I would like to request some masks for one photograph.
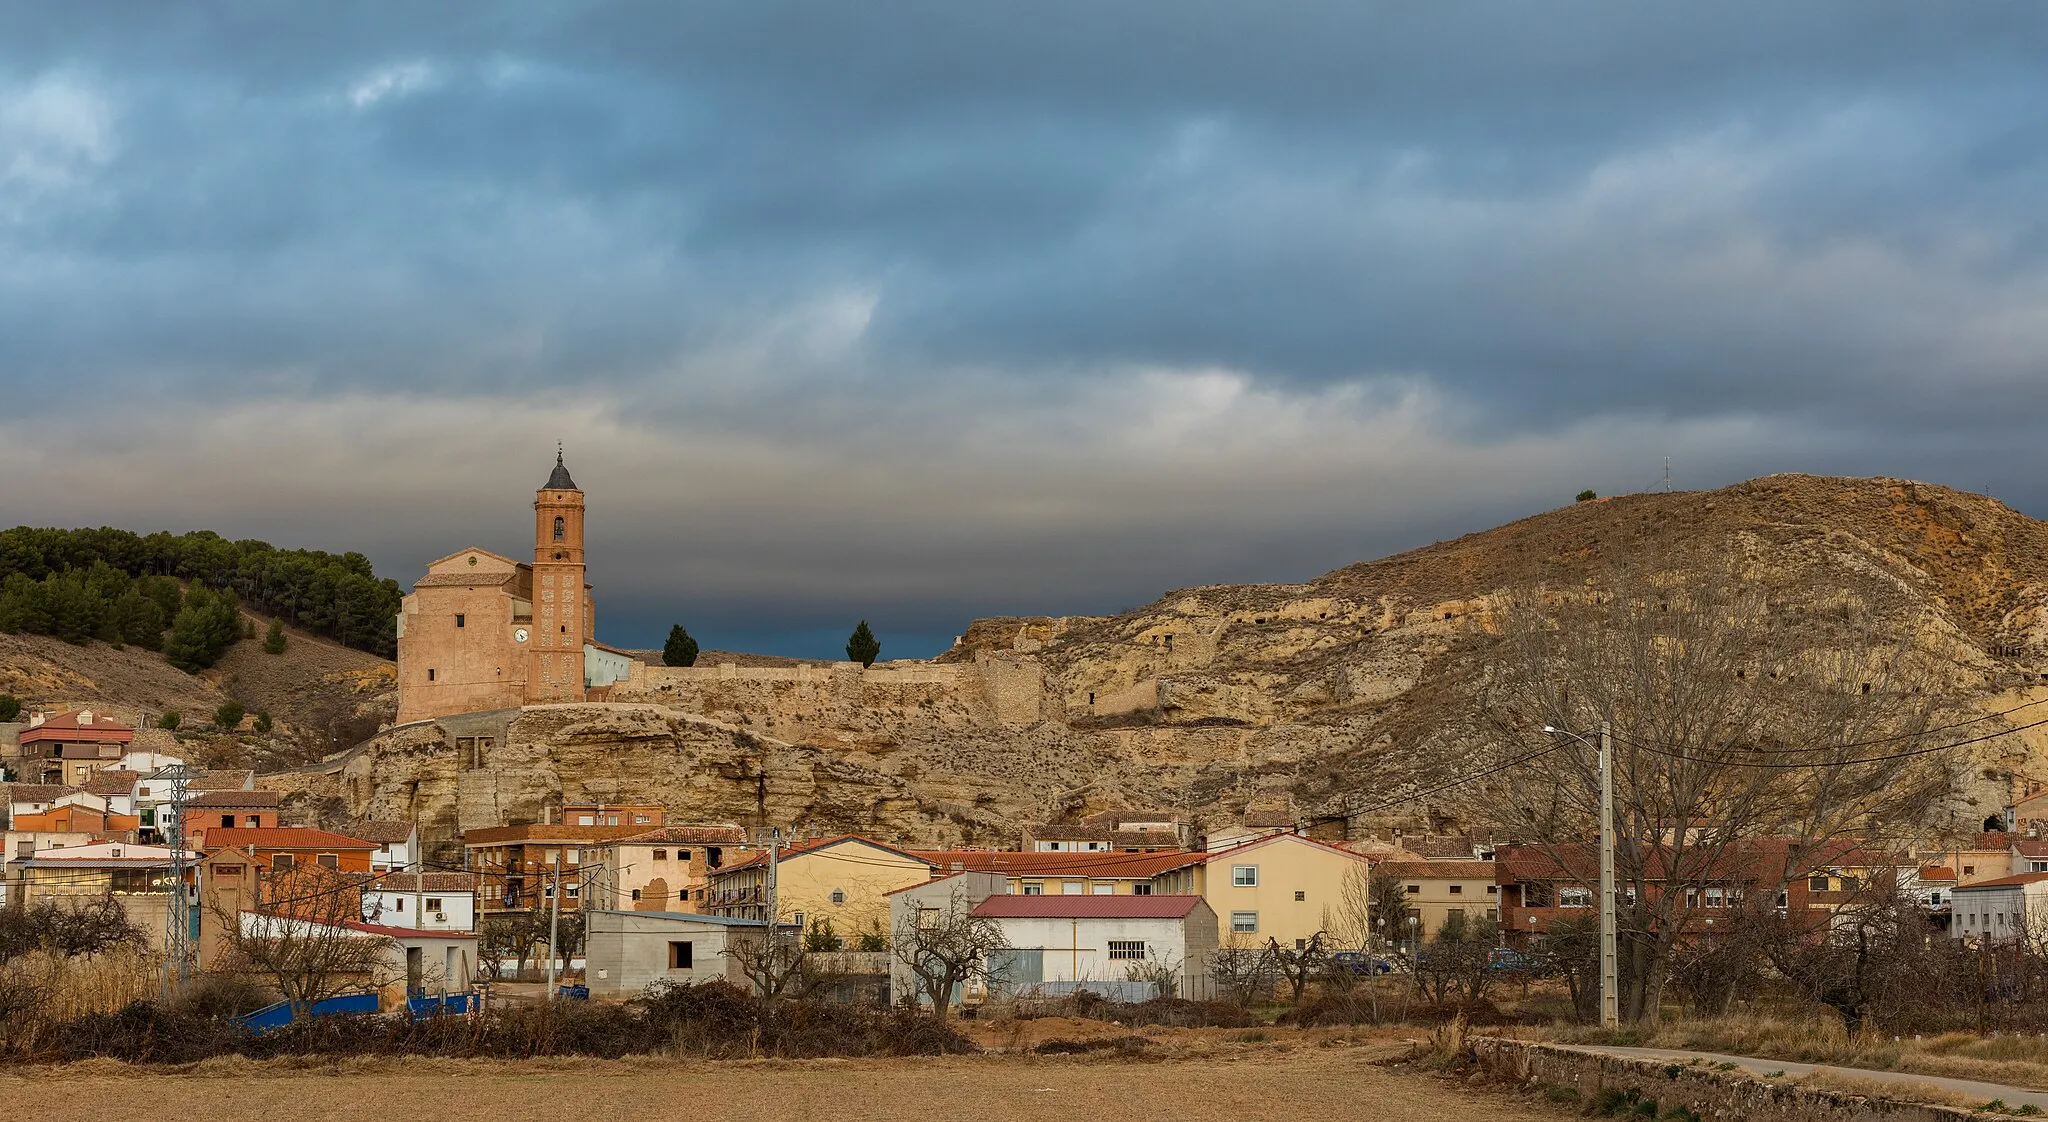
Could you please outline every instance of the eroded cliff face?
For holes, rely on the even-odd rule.
[[[309,815],[414,818],[436,839],[476,826],[537,820],[547,799],[663,802],[675,817],[844,830],[915,843],[1013,844],[1022,825],[1069,811],[1161,803],[1214,822],[1251,806],[1290,809],[1337,835],[1377,825],[1472,826],[1457,791],[1380,807],[1452,774],[1480,735],[1499,604],[1516,589],[1591,589],[1618,565],[1687,574],[1725,573],[1767,595],[1788,632],[1811,644],[1887,645],[1904,636],[1938,654],[1947,686],[1993,710],[2036,699],[2048,664],[2048,527],[1984,498],[1900,481],[1783,476],[1709,493],[1643,495],[1577,506],[1298,584],[1188,589],[1121,617],[981,620],[934,663],[647,669],[613,690],[614,704],[542,707],[398,731],[374,741],[333,774],[282,780]],[[2035,769],[2039,730],[1983,746],[1955,813],[1960,823],[2003,805],[2007,771]],[[499,723],[486,759],[460,759],[456,738]],[[1878,622],[1874,631],[1844,636],[1835,621],[1852,615]]]

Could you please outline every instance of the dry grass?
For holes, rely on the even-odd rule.
[[[2033,1088],[2048,1088],[2048,1036],[2010,1033],[1994,1036],[1959,1033],[1900,1038],[1872,1033],[1849,1036],[1834,1016],[1785,1017],[1745,1014],[1726,1017],[1668,1022],[1647,1033],[1608,1034],[1595,1030],[1571,1029],[1548,1033],[1549,1038],[1568,1043],[1603,1043],[1716,1052],[1735,1055],[1969,1079]]]
[[[1915,1081],[1889,1081],[1866,1078],[1822,1067],[1795,1081],[1799,1086],[1874,1099],[1975,1108],[1981,1100],[1945,1088]]]
[[[0,1097],[10,1115],[46,1122],[95,1122],[135,1110],[138,1072],[150,1077],[147,1093],[151,1113],[293,1122],[382,1122],[395,1117],[431,1117],[438,1121],[556,1119],[566,1107],[587,1118],[639,1117],[674,1107],[703,1122],[776,1118],[858,1117],[888,1122],[971,1116],[989,1122],[1071,1122],[1080,1117],[1114,1117],[1123,1122],[1240,1122],[1247,1118],[1316,1122],[1378,1118],[1416,1122],[1560,1120],[1569,1116],[1546,1104],[1523,1102],[1378,1067],[1375,1049],[1270,1047],[1228,1056],[1141,1064],[1063,1057],[1007,1056],[872,1060],[685,1062],[642,1058],[617,1061],[545,1060],[511,1063],[451,1060],[373,1059],[323,1064],[212,1060],[168,1072],[100,1061],[0,1076]]]
[[[66,957],[38,951],[16,958],[0,970],[0,984],[25,985],[38,994],[37,1015],[50,1020],[65,1020],[92,1013],[116,1011],[132,1001],[159,997],[162,985],[161,958],[151,953],[135,948],[124,948],[90,957]]]

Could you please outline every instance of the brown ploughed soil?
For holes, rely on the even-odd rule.
[[[968,1118],[981,1122],[1146,1122],[1240,1122],[1271,1119],[1292,1122],[1427,1122],[1476,1119],[1522,1122],[1567,1117],[1553,1108],[1377,1066],[1389,1047],[1250,1048],[1212,1057],[1141,1062],[1023,1055],[873,1060],[695,1062],[643,1059],[610,1062],[556,1059],[511,1063],[473,1061],[366,1059],[303,1067],[222,1059],[171,1073],[98,1062],[0,1075],[0,1100],[7,1116],[49,1122],[105,1122],[147,1102],[153,1115],[241,1122],[377,1122],[418,1117],[439,1122],[687,1117],[696,1122],[784,1119],[930,1120]]]

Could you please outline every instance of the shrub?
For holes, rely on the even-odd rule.
[[[1597,499],[1597,493],[1589,488],[1578,493],[1575,498],[1575,502],[1585,502]]]
[[[270,623],[263,644],[263,651],[273,655],[280,655],[286,650],[287,640],[281,620],[273,619]]]
[[[12,695],[0,695],[0,721],[13,722],[20,714],[22,707],[20,700]]]
[[[213,716],[213,724],[224,730],[233,730],[238,728],[246,713],[245,707],[239,702],[231,699],[218,706]]]
[[[254,732],[260,735],[267,735],[273,730],[273,720],[268,711],[257,711],[252,727]]]
[[[165,712],[156,723],[158,728],[164,730],[177,730],[182,720],[180,712],[173,709]]]

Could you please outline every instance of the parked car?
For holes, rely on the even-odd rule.
[[[1339,970],[1360,975],[1383,975],[1392,973],[1396,968],[1394,963],[1388,959],[1357,951],[1338,951],[1331,955],[1331,964]]]
[[[1494,948],[1488,952],[1487,968],[1492,971],[1501,972],[1532,972],[1539,964],[1535,958],[1520,951],[1509,948]]]

